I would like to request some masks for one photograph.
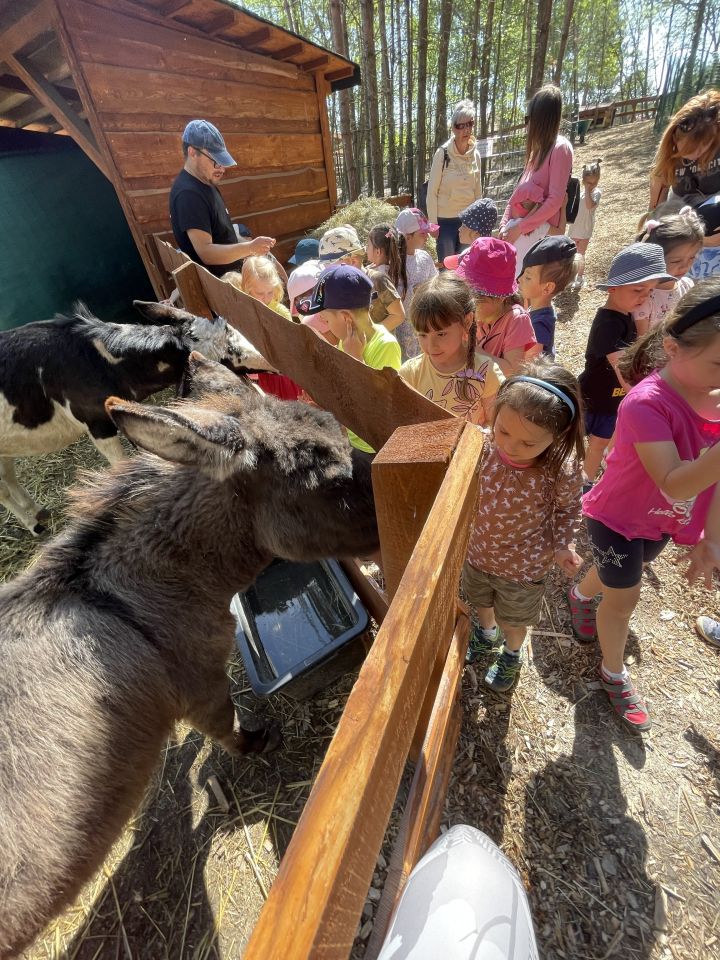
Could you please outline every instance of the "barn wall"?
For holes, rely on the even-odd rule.
[[[298,237],[330,215],[335,202],[334,170],[328,170],[329,146],[322,138],[327,128],[324,80],[317,85],[313,73],[303,73],[295,65],[270,60],[212,39],[187,34],[144,12],[142,19],[129,14],[127,6],[112,10],[104,0],[63,0],[62,12],[76,63],[92,104],[92,111],[113,166],[115,185],[137,238],[170,231],[168,200],[170,187],[183,162],[180,134],[188,120],[200,116],[218,125],[238,166],[227,172],[220,188],[233,220],[246,223],[255,234],[277,236],[281,258],[289,253]]]

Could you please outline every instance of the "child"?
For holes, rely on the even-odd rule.
[[[244,259],[240,276],[240,285],[238,286],[236,273],[228,273],[222,278],[250,296],[260,301],[280,315],[290,320],[290,311],[282,302],[284,295],[284,291],[281,279],[273,263],[263,256],[252,256]]]
[[[407,248],[405,238],[395,227],[389,224],[381,224],[370,229],[366,249],[366,255],[370,265],[369,274],[374,280],[376,273],[385,276],[403,299],[409,288],[409,283],[406,262]],[[405,317],[403,312],[403,320],[390,326],[373,311],[373,321],[385,323],[394,333],[401,347],[403,361],[418,355],[419,347],[411,325]]]
[[[428,236],[436,237],[439,231],[439,226],[429,222],[419,208],[408,208],[401,211],[396,218],[395,225],[396,230],[404,236],[406,245],[406,256],[405,261],[407,281],[407,289],[404,296],[403,302],[407,313],[416,287],[436,276],[438,272],[432,257],[425,249]]]
[[[521,666],[521,654],[528,627],[537,622],[546,588],[546,579],[554,561],[568,577],[576,574],[583,562],[575,550],[575,537],[580,525],[581,460],[583,449],[582,409],[577,379],[563,368],[551,363],[533,363],[521,374],[503,382],[496,398],[491,441],[484,446],[480,468],[482,482],[462,580],[463,594],[477,614],[466,659],[471,662],[489,650],[496,651],[484,681],[496,691],[508,691],[515,685]],[[504,647],[497,649],[504,635]]]
[[[578,265],[577,278],[570,289],[577,290],[582,288],[584,281],[585,254],[594,229],[596,213],[601,197],[601,191],[598,185],[601,172],[600,165],[603,158],[597,158],[594,162],[584,165],[582,171],[582,187],[577,216],[574,222],[568,226],[568,235],[575,241],[578,252]]]
[[[490,237],[476,239],[462,258],[457,269],[457,275],[466,280],[476,296],[477,349],[484,351],[494,358],[505,376],[510,376],[517,372],[527,356],[540,352],[529,316],[517,303],[516,256],[514,247],[505,241]]]
[[[638,240],[658,244],[664,251],[666,270],[674,278],[672,282],[659,284],[650,294],[647,300],[633,315],[639,337],[664,320],[680,299],[695,284],[687,275],[703,245],[704,233],[702,221],[692,207],[685,207],[677,214],[664,217],[659,221],[647,220]]]
[[[507,221],[503,229],[505,231],[511,231],[522,224],[523,220],[541,207],[544,200],[543,190],[531,180],[518,185],[513,193],[509,203],[512,218]],[[513,243],[516,250],[516,261],[518,275],[521,270],[525,255],[531,247],[548,234],[549,228],[549,223],[542,223],[528,233],[519,235]]]
[[[444,273],[431,279],[417,290],[410,309],[410,319],[419,341],[421,355],[406,362],[400,368],[399,375],[418,391],[455,415],[484,426],[490,421],[496,392],[504,376],[492,358],[476,349],[476,329],[474,319],[474,300],[466,283],[452,273]]]
[[[371,321],[369,312],[372,289],[372,282],[360,269],[342,264],[330,268],[321,275],[309,298],[300,302],[298,308],[301,315],[307,317],[315,315],[320,316],[327,322],[330,332],[339,340],[339,348],[361,362],[376,369],[388,367],[398,370],[401,364],[400,348],[396,339],[386,328]],[[348,436],[353,447],[372,454],[373,448],[349,429]]]
[[[626,392],[626,386],[616,371],[619,354],[638,337],[632,315],[645,302],[657,283],[673,279],[666,273],[662,248],[653,243],[635,243],[620,251],[612,261],[607,281],[597,285],[598,289],[609,291],[606,302],[597,312],[593,321],[587,343],[585,357],[585,367],[579,378],[586,410],[585,429],[588,441],[584,464],[586,478],[590,483],[594,480],[600,466],[603,454],[613,434],[619,405]]]
[[[630,348],[620,362],[620,372],[632,388],[620,407],[614,443],[603,476],[582,501],[596,564],[568,595],[574,632],[580,641],[589,642],[598,636],[602,652],[600,682],[617,714],[634,730],[648,730],[652,722],[623,662],[629,621],[639,598],[643,564],[654,561],[669,540],[693,547],[688,575],[690,582],[703,575],[709,587],[713,569],[720,565],[720,496],[716,490],[720,466],[720,277],[700,283],[683,297],[669,317]],[[603,592],[596,616],[592,598]]]
[[[459,241],[465,245],[470,245],[478,238],[491,236],[497,223],[498,213],[495,203],[489,198],[482,198],[473,202],[459,214],[461,225],[459,229]],[[465,254],[455,254],[444,258],[443,264],[447,270],[456,270],[459,262]]]
[[[528,251],[523,262],[523,268],[518,278],[519,290],[529,308],[530,319],[538,343],[542,345],[543,353],[555,358],[554,339],[556,316],[552,301],[554,296],[562,292],[572,280],[575,269],[576,246],[572,240],[562,235],[544,237]]]

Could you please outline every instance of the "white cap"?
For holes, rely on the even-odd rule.
[[[295,300],[314,289],[318,278],[327,265],[316,259],[305,261],[288,275],[287,288],[289,300],[290,315],[295,315]]]

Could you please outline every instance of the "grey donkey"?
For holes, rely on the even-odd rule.
[[[273,557],[302,560],[341,555],[368,555],[379,547],[368,460],[354,455],[343,431],[331,415],[306,405],[265,398],[224,368],[192,355],[194,398],[165,408],[109,398],[106,409],[119,430],[146,452],[93,477],[74,491],[68,527],[46,546],[29,570],[0,590],[0,958],[16,956],[72,900],[101,863],[141,799],[174,722],[182,718],[233,753],[266,750],[280,739],[272,729],[247,730],[237,724],[225,667],[232,648],[234,625],[228,607],[234,592],[247,588]],[[225,391],[202,397],[203,385]]]

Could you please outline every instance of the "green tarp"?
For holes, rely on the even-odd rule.
[[[153,291],[112,185],[69,137],[0,128],[0,329],[6,329],[32,321],[50,318],[57,312],[67,311],[75,300],[81,299],[102,319],[115,320],[132,317],[132,299],[154,299]]]

